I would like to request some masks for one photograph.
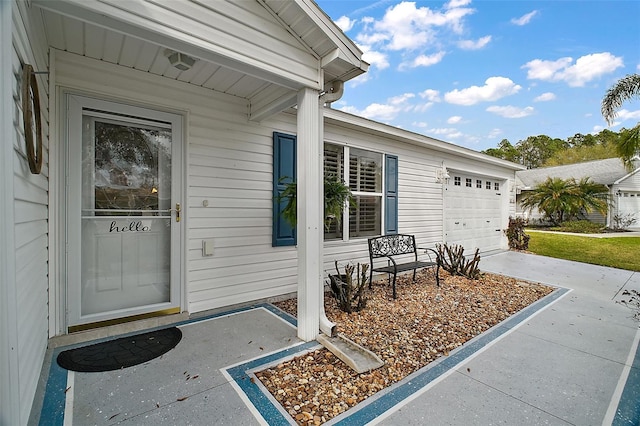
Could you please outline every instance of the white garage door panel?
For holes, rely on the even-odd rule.
[[[621,193],[619,197],[617,197],[618,203],[618,216],[624,217],[628,215],[632,215],[636,219],[636,223],[630,226],[630,228],[640,228],[640,192],[628,192],[626,191]]]
[[[445,198],[445,237],[447,243],[462,245],[466,252],[473,252],[477,247],[483,252],[501,248],[503,235],[500,225],[502,221],[502,181],[455,173],[453,173],[450,182],[446,185]],[[466,178],[471,178],[472,187],[466,187]],[[477,180],[482,180],[482,188],[477,188]],[[456,185],[456,176],[460,178],[460,185]],[[491,189],[486,188],[486,182],[490,182]],[[495,189],[496,182],[500,185],[500,189]]]

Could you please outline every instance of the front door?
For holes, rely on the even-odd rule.
[[[68,169],[66,194],[67,284],[68,326],[106,321],[161,311],[178,311],[181,303],[181,194],[181,116],[79,96],[68,95]]]

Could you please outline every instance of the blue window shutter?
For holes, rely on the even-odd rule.
[[[386,155],[385,158],[385,234],[398,234],[398,156]]]
[[[278,200],[279,195],[284,191],[286,184],[292,181],[296,182],[296,136],[273,132],[273,216],[272,239],[272,246],[285,246],[296,245],[297,240],[296,235],[296,228],[291,226],[283,217],[281,213],[287,203],[286,200]],[[281,179],[285,177],[289,179]]]

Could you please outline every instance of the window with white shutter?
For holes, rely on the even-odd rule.
[[[382,234],[383,200],[383,154],[365,150],[325,143],[324,148],[324,177],[338,176],[348,183],[354,197],[354,204],[348,207],[348,221],[346,225],[341,221],[334,221],[325,232],[325,240],[336,239],[343,239],[345,233],[351,238],[374,236]],[[390,206],[395,209],[395,214],[389,217],[397,217],[397,202]],[[348,157],[348,166],[344,161]],[[394,169],[394,173],[398,172]]]

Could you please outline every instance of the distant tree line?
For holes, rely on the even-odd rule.
[[[529,169],[547,166],[554,166],[615,157],[621,158],[627,167],[631,168],[633,159],[640,154],[640,122],[630,129],[622,128],[618,133],[605,129],[595,135],[590,134],[584,135],[579,133],[564,140],[543,135],[531,136],[512,145],[507,139],[503,139],[496,148],[491,148],[481,152],[489,155],[524,165]],[[607,90],[601,104],[601,113],[609,125],[613,124],[619,110],[625,102],[640,98],[640,74],[629,74],[619,80]]]
[[[512,145],[507,139],[503,139],[496,148],[489,148],[482,153],[523,165],[529,169],[533,168],[571,164],[587,161],[618,157],[618,146],[628,137],[628,133],[634,130],[622,128],[619,133],[606,129],[596,134],[584,134],[578,133],[566,139],[552,138],[546,135],[531,136]]]

